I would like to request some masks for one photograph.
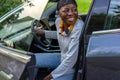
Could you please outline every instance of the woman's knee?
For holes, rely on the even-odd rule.
[[[37,53],[36,55],[35,53],[36,61],[36,67],[49,67],[47,68],[51,67],[49,68],[53,67],[57,67],[60,63],[60,53]]]

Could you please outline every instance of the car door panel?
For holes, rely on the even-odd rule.
[[[119,68],[120,64],[120,42],[119,44],[120,36],[120,29],[113,29],[115,30],[111,30],[99,31],[93,32],[92,36],[90,38],[87,50],[86,57],[87,67],[86,72],[87,70],[86,75],[86,79],[89,80],[118,80],[120,77],[120,66]]]
[[[22,72],[23,72],[24,68],[25,68],[25,64],[16,60],[1,54],[0,57],[0,66],[1,64],[0,69],[0,80],[2,78],[4,80],[4,79],[7,80],[19,80],[20,77]]]
[[[0,80],[22,80],[23,78],[24,77],[25,79],[25,76],[23,76],[23,74],[25,75],[26,73],[28,68],[30,70],[28,71],[28,75],[29,75],[33,74],[34,66],[35,62],[34,58],[32,57],[34,56],[23,54],[20,53],[22,52],[13,51],[15,50],[6,47],[0,46]],[[29,72],[33,72],[31,73],[29,73]],[[31,80],[33,79],[28,79]],[[32,65],[33,67],[31,67]]]

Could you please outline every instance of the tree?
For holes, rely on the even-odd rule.
[[[23,2],[20,0],[0,0],[0,6],[1,4],[0,9],[0,17],[4,14],[6,13],[17,6]]]

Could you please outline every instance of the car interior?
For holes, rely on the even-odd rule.
[[[3,77],[4,75],[2,74],[6,74],[5,75],[5,77],[7,76],[9,77],[5,80],[8,80],[14,77],[14,80],[33,80],[34,77],[33,76],[34,71],[33,71],[35,67],[35,58],[33,54],[39,53],[52,52],[50,53],[60,52],[57,40],[55,39],[46,39],[43,37],[38,37],[35,33],[33,29],[36,27],[42,27],[42,29],[47,30],[56,30],[55,25],[54,23],[56,18],[58,17],[58,13],[56,10],[56,5],[54,5],[46,11],[45,11],[40,20],[33,20],[33,19],[29,17],[18,20],[17,19],[18,17],[18,13],[22,11],[21,10],[18,12],[14,14],[7,19],[8,20],[2,23],[4,24],[0,24],[1,25],[5,25],[1,28],[0,33],[0,37],[1,41],[0,46],[4,47],[2,48],[0,48],[1,49],[5,48],[6,51],[8,48],[8,53],[14,53],[15,51],[15,55],[17,53],[23,54],[24,57],[24,53],[25,54],[29,55],[24,59],[28,59],[28,57],[30,58],[30,62],[23,62],[22,60],[23,56],[20,60],[17,61],[16,57],[12,58],[8,58],[8,56],[6,58],[6,54],[2,55],[0,58],[0,64],[0,69],[2,69],[8,72],[8,73],[12,72],[12,75],[4,73],[5,72],[0,72],[0,77]],[[41,79],[51,72],[53,69],[46,68],[42,68],[38,70],[38,75],[36,78],[36,80]],[[82,14],[84,15],[79,14],[80,18],[84,21],[86,20],[87,14]],[[14,67],[14,65],[16,65],[15,67],[15,71],[18,71],[18,70],[16,67],[19,67],[19,71],[20,72],[13,72],[13,69],[10,67]],[[4,63],[2,59],[3,59],[7,60],[4,62],[7,64],[5,65],[2,65]],[[9,61],[14,62],[10,64],[9,63]],[[21,25],[25,25],[23,27],[19,26]],[[6,66],[8,64],[7,69]],[[10,56],[13,54],[8,55]],[[48,12],[49,14],[49,15],[47,14]],[[39,75],[39,74],[43,74],[41,75]],[[57,0],[52,0],[55,1]],[[32,30],[32,34],[31,32]],[[19,56],[21,56],[20,54]],[[30,24],[31,23],[33,24]],[[4,33],[5,32],[7,33]],[[19,66],[20,65],[22,66]]]

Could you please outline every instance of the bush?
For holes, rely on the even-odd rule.
[[[4,14],[17,6],[23,2],[20,0],[0,0],[0,5],[3,5],[1,6],[0,7],[0,17]]]

